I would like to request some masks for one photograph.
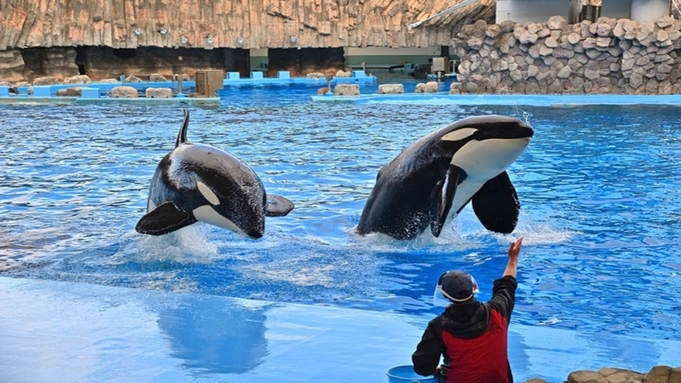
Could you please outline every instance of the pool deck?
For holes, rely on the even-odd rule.
[[[331,103],[365,103],[408,104],[457,105],[504,105],[508,106],[521,105],[532,106],[565,107],[592,105],[681,105],[681,94],[667,95],[631,95],[609,94],[574,94],[552,95],[530,94],[480,94],[472,95],[450,94],[446,92],[438,93],[370,94],[354,96],[311,95],[312,102]]]
[[[187,293],[179,293],[65,282],[0,277],[0,381],[17,383],[64,382],[279,382],[387,382],[386,372],[389,368],[410,363],[410,356],[429,318],[389,312],[380,312],[324,306],[269,302]],[[606,366],[646,371],[658,364],[678,366],[681,359],[681,341],[642,339],[602,334],[597,338],[574,331],[552,329],[547,326],[524,326],[511,323],[509,340],[509,357],[517,383],[535,377],[559,383],[566,379],[569,372],[578,369],[596,370]]]

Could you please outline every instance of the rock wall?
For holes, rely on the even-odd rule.
[[[20,51],[16,50],[11,50],[9,51],[0,51],[0,81],[16,82],[24,80],[23,70],[25,64]]]
[[[640,23],[627,19],[600,18],[594,23],[586,21],[569,26],[563,17],[554,16],[545,23],[531,23],[517,24],[510,21],[491,25],[481,21],[464,27],[452,42],[455,53],[462,59],[458,69],[459,84],[452,86],[452,93],[531,93],[548,94],[575,93],[666,94],[681,93],[681,22],[670,17],[664,17],[655,22]]]
[[[23,50],[18,50],[0,51],[0,81],[12,82],[31,81],[37,77],[48,76],[55,76],[61,79],[79,74],[78,66],[76,64],[76,50],[72,48],[66,48],[57,47],[49,49],[41,48]]]
[[[36,77],[51,76],[61,79],[80,74],[76,62],[76,51],[72,48],[55,47],[50,49],[44,48],[39,48],[20,51],[23,58],[24,66],[22,73],[23,77],[27,79],[35,79]]]
[[[0,0],[0,49],[63,46],[102,46],[133,49],[141,46],[219,48],[289,48],[296,45],[305,48],[350,47],[419,47],[447,45],[459,26],[481,19],[494,21],[497,0],[483,0],[467,5],[452,13],[435,18],[412,30],[408,28],[409,24],[424,20],[465,0],[422,1],[418,0],[131,0],[80,0],[58,1],[36,0]],[[291,43],[290,36],[296,36],[296,43]]]
[[[597,371],[587,370],[578,370],[570,373],[567,379],[564,383],[677,383],[681,382],[681,367],[674,368],[666,365],[659,365],[653,367],[649,372],[643,373],[627,369],[603,367]],[[547,383],[544,379],[535,378],[526,381],[523,383]]]

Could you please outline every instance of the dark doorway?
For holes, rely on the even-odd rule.
[[[250,54],[249,50],[245,49],[238,48],[236,49],[230,49],[225,51],[225,70],[228,72],[239,72],[241,77],[246,77],[246,78],[250,76]]]
[[[317,72],[321,72],[325,73],[330,72],[334,73],[344,69],[344,51],[342,47],[339,48],[290,48],[286,49],[278,48],[273,48],[268,50],[268,76],[276,75],[278,71],[289,71],[292,76],[304,76],[309,73]]]
[[[85,75],[86,73],[86,63],[87,51],[87,47],[82,46],[78,46],[77,48],[76,46],[76,63],[80,75]]]

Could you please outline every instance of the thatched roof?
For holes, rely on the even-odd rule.
[[[71,0],[67,1],[17,0],[0,0],[0,50],[19,48],[63,46],[108,46],[114,48],[134,48],[142,46],[171,47],[234,48],[345,47],[416,47],[448,45],[452,36],[461,26],[482,19],[490,23],[494,22],[496,0],[480,0],[464,6],[446,15],[437,17],[412,30],[407,27],[418,21],[424,20],[465,0],[160,0]]]

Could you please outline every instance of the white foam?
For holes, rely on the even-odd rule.
[[[372,233],[362,236],[357,234],[354,229],[348,232],[354,245],[365,251],[406,253],[411,252],[415,249],[433,248],[446,247],[449,252],[456,250],[461,250],[467,248],[467,243],[451,226],[451,221],[448,221],[443,228],[439,237],[434,237],[428,228],[420,235],[411,240],[401,240],[393,238],[386,234],[380,233]]]
[[[279,241],[279,247],[287,247],[293,251],[261,251],[255,250],[249,254],[248,259],[243,259],[246,263],[235,268],[247,279],[255,279],[266,282],[283,282],[302,287],[319,286],[329,289],[346,289],[367,291],[372,288],[372,284],[385,261],[375,255],[375,251],[367,249],[365,245],[355,251],[348,252],[346,247],[340,252],[331,247],[304,240],[290,238]]]
[[[307,286],[320,285],[326,287],[338,287],[343,284],[333,278],[332,273],[337,270],[335,266],[330,264],[314,265],[304,265],[309,263],[306,259],[298,258],[293,258],[285,261],[268,264],[258,264],[243,268],[241,273],[246,273],[250,276],[255,275],[262,279],[274,281],[283,281],[299,286]]]
[[[563,321],[559,319],[554,317],[553,318],[549,318],[543,321],[537,322],[537,325],[542,326],[548,326],[557,324],[562,322]]]
[[[206,230],[210,229],[205,225],[197,223],[165,235],[157,236],[151,236],[141,235],[134,232],[127,233],[124,238],[129,237],[130,241],[124,241],[124,247],[110,260],[115,263],[122,263],[132,261],[143,263],[158,261],[171,261],[186,264],[192,263],[207,264],[220,257],[217,244],[209,239]]]

